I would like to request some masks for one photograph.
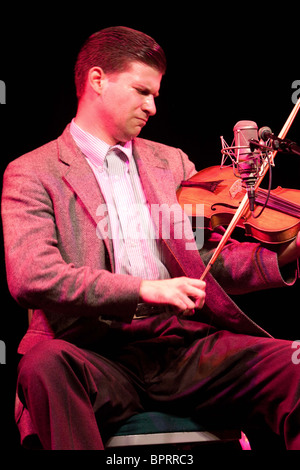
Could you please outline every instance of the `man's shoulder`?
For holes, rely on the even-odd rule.
[[[49,159],[54,160],[55,154],[57,154],[56,145],[56,141],[51,141],[14,159],[10,162],[8,164],[5,171],[5,174],[9,174],[11,172],[21,172],[24,174],[28,172],[32,173],[38,171],[39,168],[47,166],[47,162]]]
[[[143,160],[150,162],[160,161],[160,163],[166,165],[170,166],[177,165],[182,163],[182,159],[187,157],[180,149],[161,143],[141,138],[135,138],[133,142],[133,152],[135,156],[140,158]]]
[[[139,149],[143,150],[144,149],[149,151],[158,152],[156,151],[170,152],[172,153],[177,152],[177,154],[180,150],[172,146],[167,145],[162,143],[146,139],[138,137],[133,140],[133,144],[136,149],[139,150]]]
[[[146,161],[147,163],[169,168],[174,174],[178,174],[182,179],[186,179],[193,175],[196,172],[194,164],[189,159],[189,158],[181,149],[157,142],[140,138],[135,138],[133,142],[133,152],[136,158]],[[182,174],[180,174],[180,169],[182,170]]]
[[[61,154],[61,150],[68,151],[68,139],[65,137],[68,137],[68,126],[59,137],[48,142],[38,147],[33,149],[14,159],[8,164],[8,167],[16,166],[17,167],[20,165],[26,168],[26,166],[33,168],[41,165],[44,167],[48,163],[50,164],[58,160],[59,155]]]

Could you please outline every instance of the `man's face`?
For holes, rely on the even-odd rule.
[[[105,74],[102,84],[102,89],[98,108],[99,114],[100,124],[103,131],[103,139],[112,146],[118,142],[125,142],[137,136],[145,125],[149,117],[156,113],[155,99],[158,95],[162,76],[161,72],[145,64],[138,62],[132,62],[124,72],[119,73]]]

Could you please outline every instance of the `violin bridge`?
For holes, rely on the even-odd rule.
[[[243,191],[242,181],[241,179],[237,179],[232,185],[229,189],[229,193],[231,198],[233,199],[237,196],[236,195]]]

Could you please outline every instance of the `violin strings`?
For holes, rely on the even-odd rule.
[[[271,193],[269,199],[267,206],[269,208],[277,210],[291,216],[300,217],[300,206],[297,204],[282,198],[281,197]],[[265,201],[267,196],[265,190],[259,189],[257,193],[256,202],[262,205]]]

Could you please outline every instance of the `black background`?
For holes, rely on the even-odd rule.
[[[0,156],[1,174],[11,160],[57,137],[77,111],[73,79],[73,69],[76,56],[83,41],[94,32],[108,26],[123,25],[138,29],[154,37],[165,50],[168,61],[168,69],[162,83],[160,95],[157,101],[157,114],[142,132],[141,136],[177,147],[185,151],[200,169],[221,163],[221,134],[230,144],[233,137],[233,126],[238,120],[248,119],[257,122],[258,127],[269,125],[275,134],[279,133],[294,105],[292,101],[292,84],[300,77],[299,64],[299,48],[297,36],[297,7],[286,7],[282,10],[260,4],[243,7],[237,3],[233,8],[219,3],[153,4],[98,6],[86,2],[82,5],[61,3],[57,8],[51,3],[33,9],[27,4],[20,7],[2,9],[0,40],[1,55],[0,78],[6,85],[6,104],[0,106],[1,151]],[[0,367],[2,436],[0,447],[9,450],[18,449],[18,437],[13,420],[13,408],[16,366],[18,359],[16,353],[17,345],[27,326],[26,313],[10,297],[6,283],[3,250],[1,248],[1,285],[2,303],[0,319],[0,339],[6,342],[6,364]],[[251,317],[275,336],[294,340],[300,338],[298,295],[299,288],[297,284],[290,288],[261,292],[234,299]],[[300,158],[295,156],[277,155],[273,172],[274,186],[299,188]],[[300,115],[295,120],[287,136],[300,144]]]

